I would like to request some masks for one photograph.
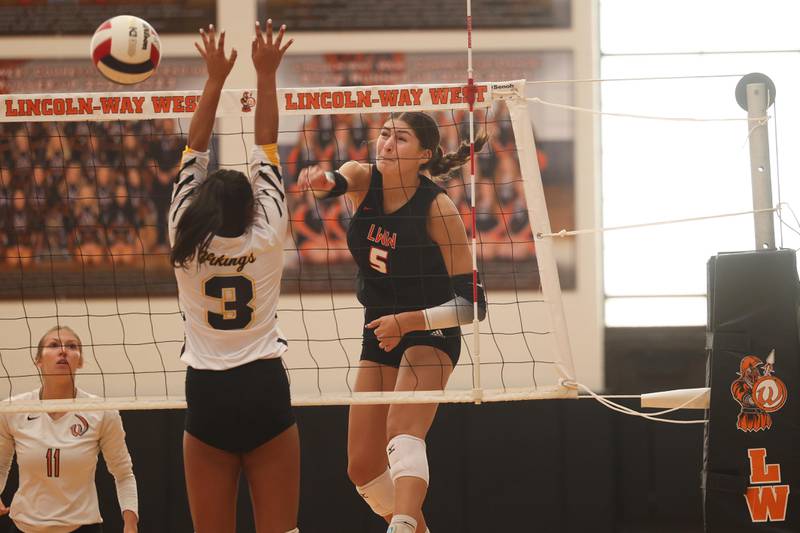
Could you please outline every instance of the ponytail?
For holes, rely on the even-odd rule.
[[[427,170],[433,178],[447,179],[446,175],[453,170],[461,167],[469,161],[470,157],[470,143],[463,140],[456,151],[444,154],[441,146],[437,146],[430,161],[421,167],[423,170]],[[474,141],[474,151],[476,154],[482,150],[488,140],[488,135],[483,131]]]
[[[210,175],[195,191],[191,202],[181,216],[176,228],[174,244],[170,253],[170,262],[174,267],[186,268],[195,258],[198,253],[206,250],[215,235],[238,236],[245,232],[252,223],[254,202],[252,190],[246,177],[241,172],[229,170],[219,170]]]

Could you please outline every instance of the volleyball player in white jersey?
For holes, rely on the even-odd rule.
[[[274,37],[270,20],[264,37],[257,23],[251,56],[257,75],[257,103],[255,113],[255,144],[250,155],[249,178],[239,171],[221,169],[208,176],[209,144],[222,87],[236,60],[235,50],[226,58],[223,31],[218,38],[213,26],[201,32],[202,46],[196,45],[207,66],[208,77],[197,109],[191,122],[187,147],[182,156],[181,171],[175,183],[169,218],[171,257],[178,285],[180,306],[185,316],[185,343],[181,359],[189,365],[186,377],[187,409],[183,451],[186,482],[195,533],[233,533],[235,529],[237,487],[241,470],[248,480],[257,533],[296,532],[299,491],[299,438],[291,408],[288,379],[280,358],[288,346],[277,325],[277,309],[283,265],[283,244],[288,222],[286,201],[277,152],[278,116],[275,73],[291,40],[281,47],[285,26]]]
[[[9,513],[13,523],[12,530],[27,533],[102,533],[102,518],[99,510],[95,479],[98,451],[102,451],[108,469],[115,478],[117,494],[124,521],[124,533],[137,533],[138,503],[137,488],[120,415],[117,411],[0,414],[0,487],[5,486],[14,453],[19,466],[19,487],[9,508],[0,501],[0,514]],[[75,387],[75,373],[83,364],[81,340],[71,328],[55,326],[39,340],[35,362],[42,376],[42,388],[12,397],[9,401],[85,398],[92,396]]]

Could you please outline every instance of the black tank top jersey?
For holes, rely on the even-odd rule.
[[[439,305],[453,298],[447,270],[438,245],[428,235],[427,224],[430,207],[436,196],[446,192],[423,174],[419,176],[420,185],[409,201],[396,211],[387,215],[383,210],[383,180],[381,174],[373,164],[368,193],[354,214],[347,232],[348,247],[358,267],[357,294],[359,300],[367,309],[367,314],[377,316],[404,311],[417,310]]]

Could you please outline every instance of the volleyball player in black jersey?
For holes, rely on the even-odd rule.
[[[358,266],[358,300],[366,307],[361,359],[355,386],[356,392],[385,391],[443,390],[459,358],[461,345],[459,325],[473,322],[474,291],[477,287],[479,320],[485,317],[486,306],[482,286],[473,287],[472,258],[462,218],[450,197],[432,180],[464,165],[469,159],[469,145],[463,142],[457,152],[444,154],[439,144],[440,135],[437,123],[430,115],[418,111],[393,114],[383,125],[376,146],[376,164],[348,161],[337,172],[325,173],[315,166],[301,172],[300,185],[311,188],[319,199],[345,194],[355,212],[347,234],[349,248]],[[436,414],[437,404],[355,405],[350,408],[348,443],[348,475],[374,512],[388,519],[390,533],[426,533],[427,529],[421,510],[429,482],[425,438]],[[487,138],[481,136],[474,145],[480,151]]]

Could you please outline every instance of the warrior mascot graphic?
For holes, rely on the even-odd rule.
[[[787,390],[785,385],[778,377],[773,375],[775,355],[774,349],[766,359],[766,363],[756,356],[750,355],[744,357],[740,363],[739,377],[731,385],[731,392],[734,399],[740,404],[741,408],[737,420],[737,426],[741,431],[754,432],[771,429],[772,423],[772,418],[770,414],[780,409],[785,403],[787,396]]]
[[[256,99],[252,96],[252,92],[248,91],[244,91],[240,100],[241,105],[242,103],[242,112],[250,112],[256,104]]]

